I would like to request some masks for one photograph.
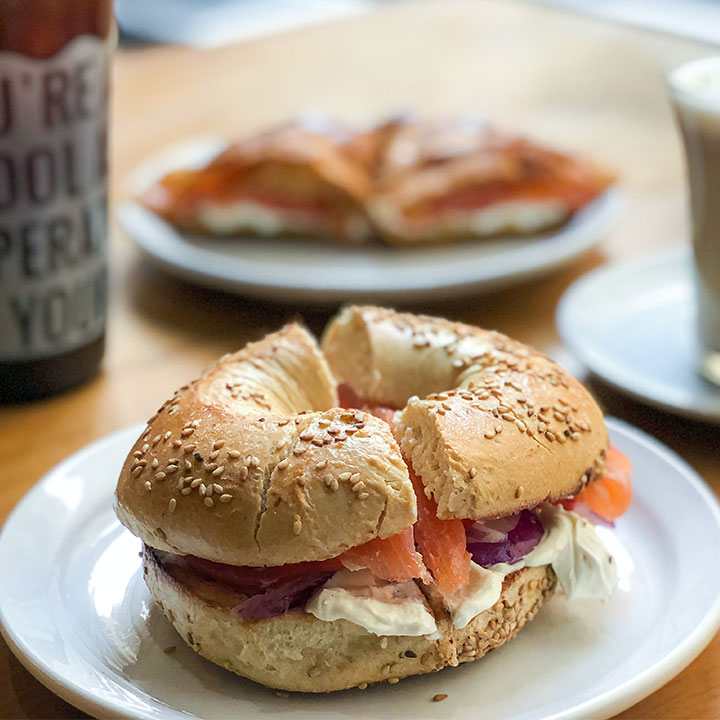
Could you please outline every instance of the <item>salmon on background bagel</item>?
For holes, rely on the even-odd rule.
[[[625,510],[630,499],[629,464],[617,450],[609,448],[602,413],[584,388],[549,358],[501,334],[458,323],[371,307],[347,307],[327,326],[320,348],[309,333],[294,323],[226,357],[196,381],[182,388],[154,415],[128,455],[117,485],[116,510],[121,522],[144,541],[144,577],[155,599],[187,643],[203,656],[239,674],[272,687],[294,691],[325,692],[432,671],[476,659],[515,635],[559,585],[569,597],[607,598],[616,583],[615,565],[590,522],[610,522]]]

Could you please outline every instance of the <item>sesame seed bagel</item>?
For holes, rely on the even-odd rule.
[[[336,385],[312,336],[295,323],[225,358],[199,379],[178,391],[149,421],[123,466],[116,492],[116,512],[122,523],[151,547],[177,554],[190,554],[231,565],[268,566],[330,558],[374,538],[395,535],[414,523],[416,515],[415,495],[399,448],[387,423],[366,413],[338,408]]]
[[[573,495],[603,471],[608,439],[602,412],[587,391],[561,367],[542,354],[499,333],[431,317],[398,313],[378,307],[347,307],[328,325],[321,346],[333,374],[368,402],[402,409],[394,427],[402,450],[438,505],[438,516],[480,519],[505,516],[542,502]]]
[[[205,658],[237,674],[273,688],[302,692],[329,692],[384,681],[394,682],[405,676],[427,673],[477,659],[511,639],[536,613],[555,588],[555,576],[549,566],[522,569],[506,577],[501,597],[493,607],[477,616],[463,629],[455,629],[442,605],[429,598],[429,604],[438,624],[438,638],[398,636],[379,637],[346,620],[324,622],[303,611],[293,611],[266,620],[244,621],[230,611],[237,602],[237,596],[211,584],[198,584],[196,578],[190,583],[178,568],[161,562],[155,553],[146,549],[144,556],[145,580],[161,609],[188,645]]]

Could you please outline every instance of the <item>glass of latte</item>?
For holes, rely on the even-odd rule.
[[[685,64],[670,72],[667,79],[676,117],[684,143],[687,164],[697,302],[697,323],[701,350],[700,373],[709,380],[720,385],[720,57],[710,57]]]

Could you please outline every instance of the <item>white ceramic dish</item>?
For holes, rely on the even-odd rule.
[[[634,398],[665,410],[698,420],[720,423],[720,389],[700,377],[697,371],[699,350],[695,330],[695,309],[690,250],[681,249],[621,264],[604,266],[582,277],[571,286],[560,301],[557,312],[557,326],[563,341],[595,375]]]
[[[613,532],[602,528],[617,559],[623,582],[608,604],[555,597],[514,640],[476,663],[387,685],[320,696],[294,695],[283,697],[216,667],[189,650],[154,605],[144,585],[138,554],[141,544],[118,524],[110,504],[121,462],[142,427],[132,427],[94,443],[61,463],[31,490],[8,519],[0,538],[0,623],[7,642],[26,667],[53,691],[88,713],[101,717],[166,718],[291,717],[298,720],[325,718],[379,718],[516,719],[607,717],[640,700],[674,676],[704,648],[720,625],[720,510],[713,496],[694,472],[667,448],[630,426],[615,420],[609,422],[612,439],[634,463],[635,501]],[[437,692],[449,694],[440,707],[430,700]],[[162,650],[172,644],[178,649],[169,655]]]
[[[369,300],[400,303],[423,300],[438,300],[491,290],[546,273],[569,262],[599,242],[617,218],[621,205],[620,192],[612,187],[562,228],[545,235],[529,238],[507,238],[453,244],[445,246],[401,250],[380,246],[348,248],[302,240],[238,239],[217,239],[184,235],[138,203],[128,202],[118,207],[118,217],[123,228],[149,258],[168,272],[198,284],[249,296],[317,304]],[[130,176],[128,187],[134,195],[172,168],[198,166],[224,146],[217,138],[199,138],[171,148],[149,159]]]

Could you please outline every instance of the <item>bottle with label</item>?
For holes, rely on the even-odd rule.
[[[107,291],[107,160],[109,69],[115,34],[112,0],[0,0],[0,402],[15,402],[54,394],[84,381],[98,370],[104,350]]]

